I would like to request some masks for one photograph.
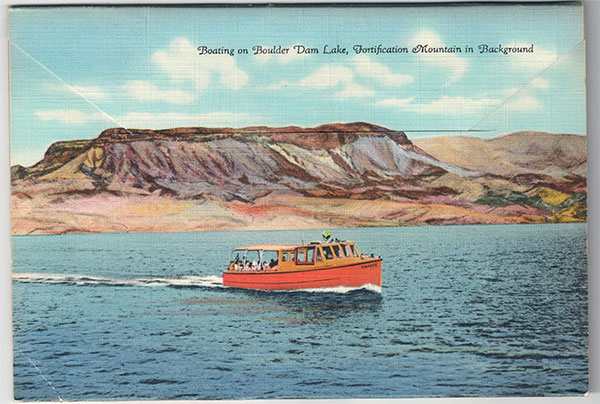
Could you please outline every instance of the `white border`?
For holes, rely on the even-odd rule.
[[[268,403],[279,403],[300,404],[309,403],[412,404],[430,404],[434,403],[469,404],[563,403],[600,402],[600,355],[598,314],[600,310],[600,299],[598,295],[600,278],[599,251],[599,182],[600,140],[599,136],[600,86],[599,78],[600,66],[600,0],[584,0],[585,18],[585,33],[587,44],[587,84],[588,156],[592,157],[588,162],[588,210],[589,282],[590,350],[590,392],[586,397],[518,398],[448,398],[360,400],[272,400]],[[0,200],[1,212],[0,216],[1,242],[0,247],[4,264],[0,269],[0,313],[2,321],[0,325],[0,403],[12,403],[12,352],[10,234],[9,127],[7,12],[9,6],[28,5],[107,5],[107,1],[97,0],[78,1],[74,0],[20,0],[14,1],[0,0],[0,22],[2,37],[0,41],[0,53],[3,57],[0,67],[1,98],[0,119],[2,144],[0,148]],[[169,4],[164,1],[148,0],[128,0],[127,4],[135,5],[152,4]],[[227,3],[247,4],[249,1],[236,1],[208,0],[210,4]],[[179,0],[177,4],[199,4],[189,0]],[[127,401],[121,403],[128,404],[149,403],[147,401]],[[275,1],[256,0],[251,2],[266,4]],[[411,3],[432,3],[432,1],[412,0]],[[305,0],[301,3],[323,3],[317,0]],[[237,404],[241,401],[218,401],[217,403],[228,403]],[[364,0],[359,3],[377,3],[377,1]],[[276,3],[295,3],[291,1],[280,0]],[[330,3],[353,3],[339,0]],[[474,1],[462,1],[469,4]],[[266,402],[266,399],[254,402]],[[539,2],[530,0],[525,2]],[[117,0],[112,4],[119,4]],[[490,2],[485,0],[478,2]]]

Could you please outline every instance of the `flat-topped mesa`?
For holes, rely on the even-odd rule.
[[[293,127],[277,128],[282,130],[271,131],[270,136],[274,141],[284,143],[291,143],[309,149],[332,149],[352,142],[361,137],[367,136],[382,137],[388,137],[398,144],[406,148],[412,148],[412,144],[404,132],[392,130],[383,127],[362,122],[344,124],[334,123],[321,125],[314,128],[297,128]]]
[[[119,128],[110,128],[102,131],[96,140],[100,141],[115,142],[162,139],[163,140],[183,140],[194,141],[203,136],[215,134],[232,134],[236,130],[232,128],[215,128],[193,127],[184,127],[158,130],[150,129],[140,129],[117,127]]]
[[[55,142],[47,150],[43,159],[31,167],[13,170],[12,180],[40,178],[65,166],[65,170],[57,171],[52,178],[79,176],[82,169],[88,175],[99,167],[125,181],[124,173],[131,169],[135,172],[132,178],[139,178],[138,171],[149,171],[147,177],[170,178],[174,181],[199,181],[198,178],[190,178],[183,166],[199,171],[197,177],[203,177],[215,163],[215,153],[220,155],[227,168],[234,164],[236,169],[240,168],[239,150],[243,148],[263,157],[269,156],[272,160],[257,162],[247,160],[244,172],[265,165],[275,170],[271,175],[279,176],[281,170],[290,169],[304,171],[297,161],[308,158],[296,156],[303,151],[314,154],[314,164],[325,173],[315,173],[317,179],[331,171],[324,162],[324,152],[340,166],[338,176],[357,175],[367,172],[382,170],[381,176],[386,177],[396,172],[400,164],[403,177],[428,165],[422,161],[427,155],[413,145],[403,132],[363,122],[351,123],[331,123],[309,128],[294,126],[278,127],[256,126],[236,128],[183,127],[157,130],[117,127],[103,130],[97,138],[91,139]],[[358,174],[346,164],[351,155],[356,159]],[[113,161],[116,155],[122,164],[103,167],[106,161]],[[367,156],[379,152],[381,161],[375,163]],[[419,154],[410,158],[398,157],[405,151]],[[224,176],[223,172],[213,172],[211,177]],[[297,174],[298,178],[309,178],[302,174]]]
[[[296,126],[277,127],[255,126],[240,128],[227,127],[221,128],[195,127],[185,127],[159,130],[145,129],[109,128],[103,131],[96,140],[100,142],[121,142],[145,140],[156,140],[205,141],[225,137],[233,137],[245,140],[250,140],[262,138],[266,138],[279,143],[289,143],[310,149],[331,149],[353,141],[364,136],[388,136],[398,144],[406,148],[412,148],[412,144],[404,132],[392,130],[383,127],[362,122],[355,123],[334,123],[322,125],[312,128],[304,128]]]

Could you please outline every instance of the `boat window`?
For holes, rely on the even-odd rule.
[[[299,264],[312,264],[314,263],[315,251],[315,247],[305,247],[297,249],[297,256],[296,263]]]
[[[334,258],[333,253],[330,246],[325,246],[323,247],[323,251],[325,258],[326,259],[332,259]]]
[[[309,247],[307,250],[307,254],[306,261],[309,262],[314,262],[315,258],[315,247]]]
[[[260,260],[260,252],[257,250],[247,250],[245,257],[245,262],[244,269],[248,270],[258,270],[261,263]]]
[[[322,261],[323,259],[322,253],[320,248],[317,248],[316,253],[316,260],[318,261]]]
[[[284,251],[286,252],[282,252],[282,262],[291,262],[295,261],[295,252],[293,251]]]
[[[356,245],[351,245],[352,252],[354,257],[358,257],[359,255],[357,250],[355,246]]]
[[[278,259],[278,252],[273,250],[267,250],[263,252],[262,259],[263,259],[262,264],[260,269],[265,270],[275,270],[277,269],[279,264]]]
[[[332,247],[336,257],[340,257],[341,256],[340,253],[340,246],[338,245],[332,245]]]
[[[351,251],[350,246],[346,244],[347,245],[343,245],[344,251],[345,251],[345,255],[348,257],[352,257],[353,255]]]

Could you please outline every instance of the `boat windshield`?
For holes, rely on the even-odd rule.
[[[239,249],[232,250],[229,269],[237,271],[254,271],[275,270],[279,270],[278,254],[277,250],[240,249]]]

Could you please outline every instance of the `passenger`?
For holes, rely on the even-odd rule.
[[[250,265],[250,261],[246,261],[243,268],[246,272],[247,271],[251,269]]]
[[[263,262],[263,270],[268,271],[272,268],[271,267],[269,263],[265,262],[264,264]]]
[[[252,262],[251,270],[255,271],[258,270],[258,263],[255,261]]]
[[[238,259],[236,263],[235,268],[236,271],[240,271],[243,270],[243,265],[242,261]]]
[[[229,265],[229,271],[233,271],[235,270],[235,266],[234,261],[231,261]]]
[[[275,271],[279,269],[278,261],[276,259],[272,259],[270,263],[270,268]]]

